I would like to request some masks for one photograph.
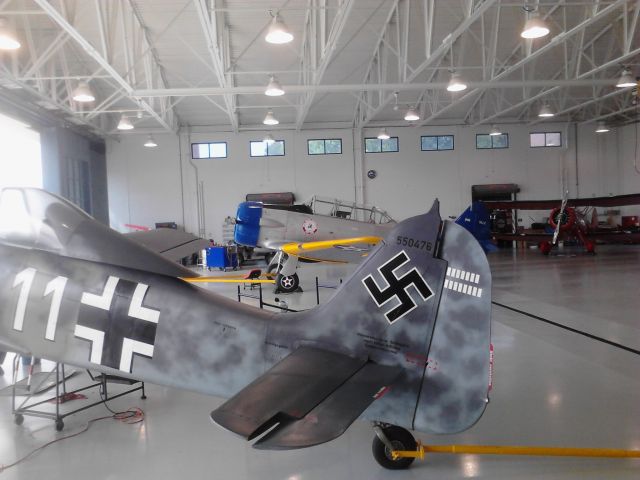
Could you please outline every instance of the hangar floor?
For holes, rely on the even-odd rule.
[[[495,349],[494,387],[486,413],[473,429],[456,436],[417,435],[427,444],[471,443],[476,444],[533,445],[640,449],[640,303],[639,286],[640,248],[635,246],[601,247],[597,256],[563,254],[546,258],[533,251],[502,252],[491,256],[494,300],[513,309],[493,305],[493,341]],[[557,479],[637,479],[640,474],[640,460],[433,455],[404,472],[386,472],[371,458],[370,443],[373,435],[368,423],[356,422],[341,438],[327,444],[299,451],[277,452],[255,451],[243,441],[210,424],[207,416],[222,400],[178,390],[148,385],[146,402],[132,396],[113,401],[110,407],[119,410],[135,405],[145,408],[145,424],[127,425],[109,420],[95,423],[86,433],[53,445],[3,474],[4,479],[67,478],[134,479],[206,478],[307,480],[318,479],[452,478]],[[46,442],[81,430],[88,420],[109,413],[101,406],[64,419],[67,427],[57,435],[51,421],[28,417],[20,428],[13,423],[9,398],[3,398],[4,409],[0,417],[0,463],[6,465]],[[319,274],[322,283],[332,283],[348,274],[349,267],[310,265],[301,269],[305,293],[285,296],[290,309],[309,307],[315,303],[314,277]],[[219,285],[210,288],[232,297],[236,296],[235,286]],[[274,295],[265,288],[265,299],[272,301]],[[4,374],[3,385],[9,383],[9,374]],[[9,371],[10,356],[3,366]],[[323,300],[331,293],[322,291]],[[73,382],[85,382],[83,376]]]

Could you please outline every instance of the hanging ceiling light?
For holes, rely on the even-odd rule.
[[[616,85],[616,87],[621,88],[631,87],[636,86],[637,82],[632,76],[631,71],[627,68],[625,68],[622,73],[621,76]]]
[[[496,127],[498,126],[492,125],[491,131],[489,133],[490,136],[495,136],[500,135],[502,134],[501,130]]]
[[[382,140],[386,140],[390,138],[390,136],[387,131],[386,128],[382,128],[379,132],[377,136],[377,138]]]
[[[147,138],[146,142],[144,143],[144,147],[153,148],[158,146],[158,145],[155,141],[152,135],[149,135]]]
[[[279,119],[275,118],[272,111],[268,111],[263,121],[263,124],[268,125],[275,125],[279,124]]]
[[[17,38],[16,34],[10,26],[6,18],[0,18],[0,50],[14,50],[20,48],[21,45]]]
[[[277,79],[276,80],[275,76],[271,76],[267,87],[265,91],[265,95],[270,96],[280,96],[284,94],[285,93]]]
[[[91,89],[86,81],[81,81],[76,88],[72,93],[72,99],[77,102],[91,102],[95,101],[95,96]]]
[[[610,131],[605,122],[606,121],[599,121],[597,125],[597,127],[595,131],[597,133],[605,133]]]
[[[268,29],[265,39],[268,43],[275,44],[283,44],[288,43],[292,41],[294,37],[287,28],[281,18],[279,14],[273,15],[273,19]]]
[[[467,85],[457,73],[453,72],[452,73],[450,80],[446,89],[451,92],[457,92],[465,90],[467,87]]]
[[[527,39],[535,39],[543,37],[549,34],[550,31],[543,19],[540,18],[537,13],[533,13],[527,20],[521,33],[521,37]]]
[[[406,113],[404,117],[404,120],[409,121],[415,121],[420,119],[420,117],[416,110],[414,108],[410,108]]]
[[[267,144],[269,145],[275,143],[275,139],[274,138],[271,134],[267,134],[264,138],[263,141]]]
[[[134,128],[133,124],[131,122],[128,117],[123,114],[121,117],[117,127],[118,130],[130,130]]]
[[[555,114],[552,110],[550,106],[548,104],[544,104],[541,108],[538,114],[538,116],[544,118],[553,117]]]

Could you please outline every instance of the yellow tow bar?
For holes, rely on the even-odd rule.
[[[418,442],[416,450],[395,450],[391,452],[392,457],[395,461],[400,458],[413,458],[424,459],[426,453],[472,454],[489,455],[555,456],[570,457],[598,457],[621,458],[640,458],[640,450],[603,449],[585,448],[545,447],[533,446],[494,446],[472,445],[450,445],[426,446]]]

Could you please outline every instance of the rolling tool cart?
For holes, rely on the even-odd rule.
[[[227,271],[227,269],[237,270],[238,266],[238,260],[237,251],[235,246],[216,246],[207,248],[206,261],[208,269],[214,268],[218,268],[221,270]]]

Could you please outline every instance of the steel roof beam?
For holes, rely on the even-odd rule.
[[[421,83],[419,83],[343,84],[301,85],[283,85],[283,89],[291,93],[325,92],[340,93],[371,91],[420,91],[426,88],[446,90],[448,82]],[[256,95],[264,95],[264,86],[239,86],[235,87],[195,87],[156,89],[139,89],[132,92],[134,97],[165,97],[225,95],[231,94]],[[606,78],[602,79],[558,79],[524,80],[482,81],[468,83],[471,87],[491,89],[533,87],[589,86],[596,85],[615,85],[617,78]]]
[[[219,46],[219,42],[217,32],[217,24],[216,11],[209,13],[208,5],[206,0],[194,0],[195,7],[200,21],[210,55],[213,68],[216,78],[220,87],[227,89],[229,85],[226,78],[223,57]],[[234,109],[234,100],[228,92],[223,95],[225,106],[229,120],[235,132],[238,128],[238,119]]]
[[[354,4],[354,0],[343,0],[340,5],[332,24],[326,43],[322,44],[320,62],[313,72],[312,85],[319,85],[323,78],[327,68],[333,60],[337,45],[342,35],[348,17]],[[305,121],[315,97],[315,92],[311,91],[306,94],[302,105],[298,111],[296,121],[296,128],[299,130]],[[307,51],[304,44],[302,48],[303,54]],[[311,15],[309,20],[313,21],[313,15]],[[306,36],[306,41],[309,42],[309,36]],[[311,46],[307,44],[307,47]]]
[[[119,85],[130,97],[134,89],[86,39],[60,14],[61,13],[45,0],[34,0],[48,15],[57,24],[64,30],[84,49],[86,53],[98,63]],[[133,98],[132,100],[159,122],[167,131],[174,132],[174,128],[157,112],[145,101]]]
[[[482,119],[473,125],[476,126],[488,122],[513,110],[527,105],[532,102],[544,97],[562,88],[562,85],[558,85],[543,91],[518,103],[487,117]],[[579,81],[599,72],[616,65],[620,64],[626,60],[640,54],[640,48],[637,49],[613,59],[600,66],[579,75],[575,81]],[[601,83],[602,79],[595,79],[591,80],[583,80],[589,83],[589,85],[605,85],[605,83]],[[617,82],[617,77],[612,79],[608,79],[610,85],[615,85]],[[570,85],[571,80],[565,84],[565,86]]]
[[[577,25],[569,30],[559,34],[553,38],[546,44],[539,48],[493,77],[493,81],[503,78],[515,72],[540,56],[549,50],[556,47],[562,41],[566,41],[574,35],[580,32],[621,6],[627,4],[629,0],[616,0],[615,2],[600,10]],[[449,104],[421,121],[418,125],[422,126],[435,119],[478,93],[475,88]],[[497,117],[499,115],[493,115],[477,123],[479,124]],[[559,87],[554,87],[547,92],[557,91]],[[577,78],[584,78],[588,75],[584,74]],[[536,96],[536,99],[542,97]],[[508,111],[513,110],[510,107]]]
[[[448,53],[454,44],[468,29],[472,25],[488,10],[495,4],[497,0],[484,0],[473,12],[470,6],[467,13],[470,13],[443,41],[431,54],[427,52],[427,57],[411,74],[407,76],[403,83],[409,84],[415,80],[423,71],[438,61]],[[384,98],[373,112],[368,112],[363,124],[366,124],[385,108],[388,103],[394,98],[393,93]]]

